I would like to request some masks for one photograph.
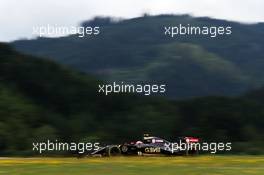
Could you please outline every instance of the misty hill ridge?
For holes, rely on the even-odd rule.
[[[123,81],[132,83],[147,82],[167,84],[167,95],[171,98],[184,98],[214,95],[238,95],[250,89],[260,87],[264,82],[264,74],[263,70],[264,64],[264,24],[243,24],[221,20],[206,18],[195,18],[188,15],[162,15],[158,16],[148,16],[112,22],[110,18],[96,18],[93,20],[83,22],[82,26],[97,25],[101,25],[101,32],[99,36],[94,37],[79,38],[75,36],[70,36],[58,38],[40,38],[33,40],[22,40],[11,43],[19,50],[26,53],[43,56],[61,63],[72,67],[77,70],[93,74],[100,78],[109,81]],[[216,38],[212,38],[204,36],[183,36],[175,38],[169,38],[164,35],[164,26],[176,26],[180,24],[186,25],[190,24],[194,26],[232,26],[232,35],[228,36],[220,36]]]

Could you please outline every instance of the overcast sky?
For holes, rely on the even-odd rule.
[[[32,38],[32,26],[49,25],[77,26],[81,21],[86,20],[98,15],[110,16],[126,18],[130,18],[138,16],[146,12],[150,14],[161,14],[170,13],[179,14],[188,13],[197,16],[208,16],[221,19],[225,19],[243,22],[264,22],[264,0],[0,0],[0,41],[9,41],[22,38]]]

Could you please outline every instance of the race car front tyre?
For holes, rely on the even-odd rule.
[[[124,145],[122,145],[121,148],[122,153],[127,153],[128,149],[128,146]]]
[[[120,146],[112,145],[114,146],[109,146],[106,150],[106,156],[110,157],[115,156],[120,156],[121,155],[121,151],[119,147]]]

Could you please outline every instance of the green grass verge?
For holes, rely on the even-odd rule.
[[[0,174],[13,175],[132,175],[136,174],[145,175],[238,175],[263,175],[264,171],[264,156],[215,156],[182,157],[127,157],[105,158],[86,158],[82,159],[70,158],[0,158]]]

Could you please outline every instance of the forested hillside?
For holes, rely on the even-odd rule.
[[[113,143],[138,138],[145,132],[172,139],[179,136],[187,135],[196,136],[208,141],[232,141],[234,145],[234,151],[253,153],[263,152],[264,126],[264,105],[256,94],[263,94],[263,90],[255,91],[238,98],[218,97],[208,97],[182,101],[172,101],[157,97],[145,97],[128,94],[107,96],[97,94],[97,86],[100,81],[91,76],[77,72],[48,60],[19,53],[6,44],[0,44],[0,155],[22,155],[32,154],[32,142],[50,140],[70,141],[95,140],[102,142],[109,141]]]

